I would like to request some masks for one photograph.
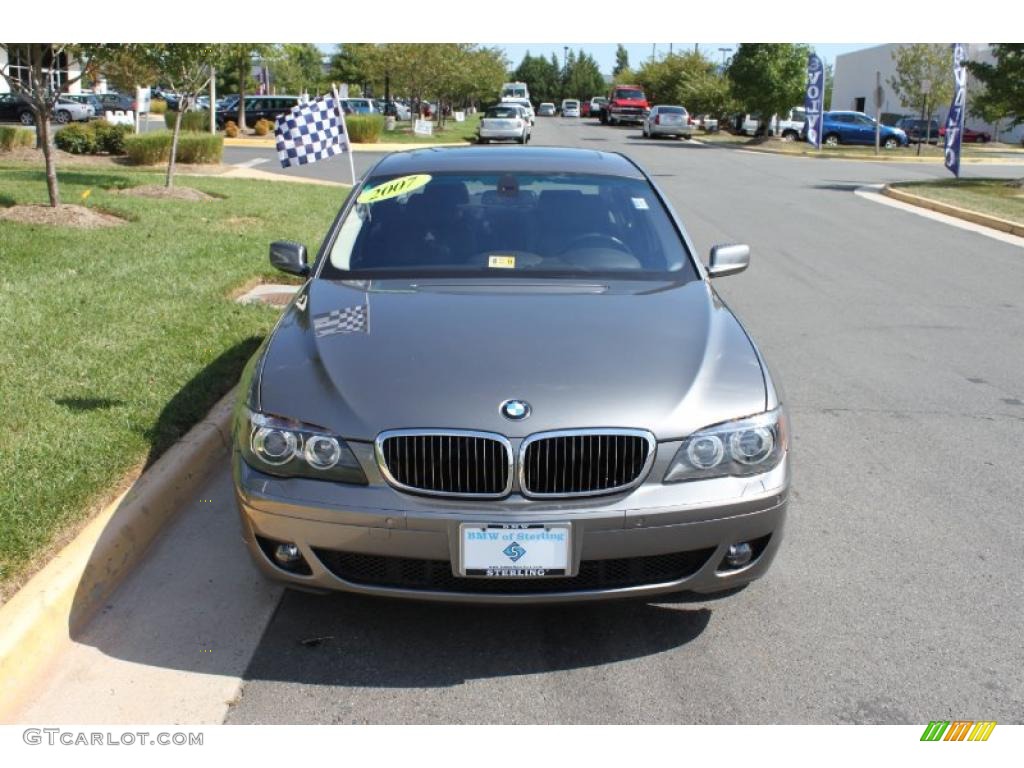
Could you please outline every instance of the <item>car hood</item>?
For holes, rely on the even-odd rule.
[[[591,427],[648,428],[661,440],[682,437],[702,427],[766,409],[765,382],[757,354],[738,321],[706,283],[526,281],[518,278],[501,280],[335,282],[316,279],[307,284],[286,311],[266,348],[259,390],[260,410],[318,425],[349,439],[371,440],[382,430],[404,428],[450,428],[499,432],[513,438],[545,430]],[[521,423],[500,416],[499,405],[507,399],[527,400],[533,413]]]

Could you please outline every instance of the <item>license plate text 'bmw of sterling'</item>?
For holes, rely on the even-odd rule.
[[[569,571],[570,525],[522,524],[504,524],[488,525],[462,524],[460,574],[464,576],[505,577],[509,578],[524,577],[565,576]]]
[[[789,429],[783,396],[757,346],[716,290],[715,281],[749,266],[748,245],[715,245],[706,262],[698,256],[677,213],[645,172],[625,155],[574,149],[476,146],[401,152],[384,157],[357,184],[309,265],[305,245],[281,240],[270,245],[271,262],[306,281],[244,371],[234,415],[232,469],[244,541],[262,573],[297,588],[438,601],[532,603],[650,597],[679,590],[706,594],[736,590],[766,575],[782,541],[790,483]]]

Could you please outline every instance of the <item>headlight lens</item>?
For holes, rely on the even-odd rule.
[[[236,426],[235,440],[245,459],[251,466],[266,473],[284,477],[299,476],[365,485],[367,481],[362,469],[349,446],[340,438],[318,427],[245,409]]]
[[[787,425],[784,412],[781,407],[759,415],[706,428],[689,436],[682,444],[664,477],[665,483],[730,476],[749,476],[764,473],[778,466],[788,447]]]

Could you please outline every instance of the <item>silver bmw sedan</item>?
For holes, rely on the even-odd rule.
[[[676,591],[711,593],[735,589],[765,574],[780,544],[789,486],[788,431],[782,396],[752,339],[713,288],[713,280],[748,267],[747,245],[712,247],[707,267],[699,259],[680,219],[645,172],[624,155],[574,149],[466,147],[387,155],[351,192],[311,265],[300,243],[272,243],[270,262],[306,281],[245,370],[234,420],[233,479],[246,542],[261,571],[294,587],[435,600],[510,603],[644,597]]]

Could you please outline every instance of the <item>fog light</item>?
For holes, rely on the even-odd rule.
[[[282,543],[277,546],[274,551],[275,560],[283,566],[288,566],[294,564],[302,558],[298,547],[294,544],[286,543]]]
[[[751,561],[753,554],[750,544],[746,542],[730,545],[724,560],[726,566],[730,568],[739,568],[745,566]]]

